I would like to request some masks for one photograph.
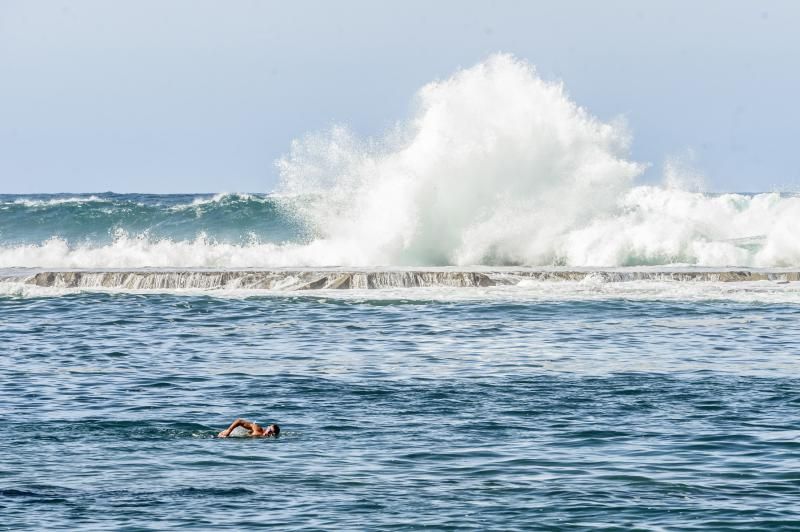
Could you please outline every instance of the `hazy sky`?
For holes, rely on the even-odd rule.
[[[532,62],[545,79],[562,79],[571,97],[603,120],[625,116],[633,133],[632,159],[652,163],[644,180],[657,180],[666,158],[694,153],[693,165],[706,176],[709,190],[800,190],[800,2],[656,2],[370,1],[303,2],[163,0],[74,1],[0,0],[0,193],[114,190],[118,192],[271,191],[278,177],[272,161],[288,151],[290,140],[341,122],[362,135],[376,135],[407,116],[412,95],[423,84],[469,66],[500,50]]]

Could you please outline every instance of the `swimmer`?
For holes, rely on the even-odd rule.
[[[256,423],[238,417],[229,427],[218,434],[218,438],[225,438],[229,437],[232,431],[238,427],[243,427],[249,431],[248,437],[278,437],[280,433],[280,427],[276,424],[272,424],[265,428]]]

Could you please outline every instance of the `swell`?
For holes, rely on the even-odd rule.
[[[235,194],[199,195],[173,195],[119,194],[107,193],[84,195],[50,195],[0,196],[0,241],[3,251],[19,246],[45,246],[48,241],[60,241],[72,249],[80,247],[97,249],[124,238],[179,242],[202,237],[218,243],[229,244],[251,243],[255,240],[262,242],[279,242],[303,238],[303,224],[292,216],[289,206],[291,199],[270,195]]]

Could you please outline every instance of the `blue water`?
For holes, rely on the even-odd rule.
[[[709,301],[543,300],[513,303],[498,301],[413,301],[280,296],[223,299],[209,296],[86,292],[49,297],[1,297],[0,304],[0,510],[3,529],[253,528],[264,525],[285,529],[556,529],[602,527],[661,529],[797,529],[800,524],[800,309],[799,305]],[[282,425],[279,440],[219,439],[212,437],[238,416]]]
[[[635,187],[620,195],[614,204],[598,211],[593,193],[576,199],[568,190],[550,191],[545,197],[554,203],[538,207],[536,194],[512,208],[500,201],[500,205],[482,206],[483,188],[467,189],[421,188],[413,198],[395,198],[396,190],[409,191],[408,183],[366,192],[335,188],[334,192],[257,194],[56,194],[0,195],[0,268],[28,267],[100,269],[105,268],[159,268],[391,267],[465,267],[480,266],[541,267],[558,266],[574,268],[668,266],[779,268],[800,268],[800,247],[794,229],[800,222],[800,196],[793,194],[694,194],[673,188]],[[460,202],[468,194],[477,204]]]
[[[488,288],[433,288],[292,292],[248,290],[131,291],[122,286],[68,289],[26,286],[18,271],[67,268],[234,268],[331,265],[341,245],[357,242],[354,254],[373,249],[358,233],[328,236],[302,215],[320,198],[233,194],[145,195],[108,194],[0,196],[0,529],[240,529],[268,526],[284,529],[563,529],[603,527],[657,529],[800,529],[800,283],[626,282],[543,282]],[[753,258],[763,249],[773,250],[777,266],[793,266],[791,241],[745,231],[742,238],[718,240],[715,244]],[[220,439],[213,437],[238,416],[283,427],[278,440]],[[796,198],[736,196],[743,205],[772,201],[789,213]],[[649,264],[661,255],[638,255],[634,247],[624,263]],[[440,241],[436,224],[421,229],[426,245]],[[425,255],[398,254],[410,263],[430,266]],[[701,234],[689,232],[687,248],[710,241]]]
[[[98,193],[94,194],[54,194],[0,195],[0,245],[7,247],[22,244],[39,244],[50,239],[60,239],[73,246],[107,244],[122,235],[152,239],[191,240],[203,235],[212,241],[229,243],[276,242],[303,238],[307,235],[304,225],[290,212],[291,200],[269,195],[239,194],[173,194],[167,195]]]

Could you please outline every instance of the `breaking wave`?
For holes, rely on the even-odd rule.
[[[610,266],[665,265],[784,267],[800,265],[800,241],[793,230],[800,222],[800,197],[780,194],[706,194],[675,185],[682,180],[673,172],[665,177],[663,186],[636,186],[646,166],[629,158],[630,137],[623,121],[601,122],[569,98],[562,84],[541,79],[530,64],[501,53],[418,90],[411,116],[379,139],[360,139],[341,126],[294,141],[288,154],[277,162],[282,180],[276,195],[134,196],[106,195],[60,197],[12,198],[0,202],[0,267],[131,267],[432,266],[509,265],[606,267]]]
[[[562,85],[540,79],[532,66],[502,53],[447,79],[426,85],[417,93],[416,112],[381,141],[362,141],[340,128],[293,143],[291,153],[279,162],[285,190],[294,194],[311,194],[319,201],[303,205],[301,217],[316,229],[318,246],[327,248],[326,259],[337,264],[622,266],[682,264],[710,266],[787,266],[800,264],[800,244],[792,229],[800,220],[800,198],[770,194],[748,195],[737,194],[709,195],[679,188],[685,177],[675,166],[669,167],[663,187],[633,185],[646,166],[628,160],[629,135],[622,121],[602,123],[569,99]]]

